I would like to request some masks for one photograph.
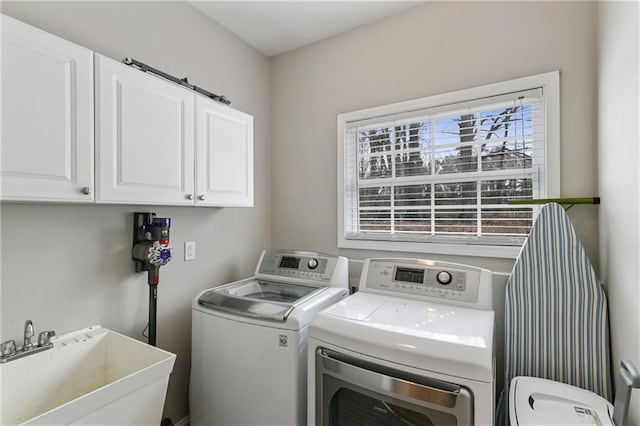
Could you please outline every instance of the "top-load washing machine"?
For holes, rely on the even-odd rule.
[[[348,295],[348,262],[346,258],[320,253],[287,250],[289,251],[264,251],[259,260],[254,277],[203,291],[194,298],[192,304],[192,358],[190,388],[190,424],[194,426],[233,425],[302,425],[306,423],[306,381],[308,324],[316,313]]]
[[[379,426],[406,425],[494,425],[495,389],[494,315],[490,271],[470,266],[435,261],[412,259],[369,259],[364,262],[359,291],[318,314],[309,327],[309,346],[308,423],[319,425]]]

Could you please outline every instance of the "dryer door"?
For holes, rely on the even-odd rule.
[[[462,386],[426,377],[419,376],[378,365],[325,349],[318,349],[316,356],[316,424],[336,426],[344,425],[357,426],[452,426],[473,424],[473,399],[469,390]]]

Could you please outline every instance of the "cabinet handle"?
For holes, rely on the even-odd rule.
[[[193,194],[187,194],[186,197],[186,199],[191,200],[195,199],[194,198]]]
[[[81,189],[81,193],[85,195],[90,195],[92,191],[90,187],[84,187]]]
[[[198,195],[198,199],[202,201],[206,200],[205,199],[205,196],[204,195],[200,195],[199,197]]]

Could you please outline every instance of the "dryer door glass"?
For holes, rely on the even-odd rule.
[[[316,356],[316,395],[320,398],[316,402],[316,424],[335,426],[402,426],[453,426],[473,423],[472,398],[468,389],[457,385],[414,375],[353,359],[347,362],[344,355],[321,349]]]
[[[435,418],[437,413],[423,413],[419,407],[406,406],[397,400],[395,405],[386,398],[376,395],[370,396],[362,389],[355,390],[343,385],[339,390],[332,395],[328,410],[328,424],[334,426],[346,425],[353,426],[404,426],[411,425],[415,426],[456,425],[456,418],[449,414],[439,415],[437,421]]]

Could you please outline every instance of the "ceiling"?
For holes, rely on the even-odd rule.
[[[255,1],[229,0],[227,1],[189,1],[190,4],[233,33],[268,56],[273,56],[362,25],[424,3],[424,1],[334,1]]]

